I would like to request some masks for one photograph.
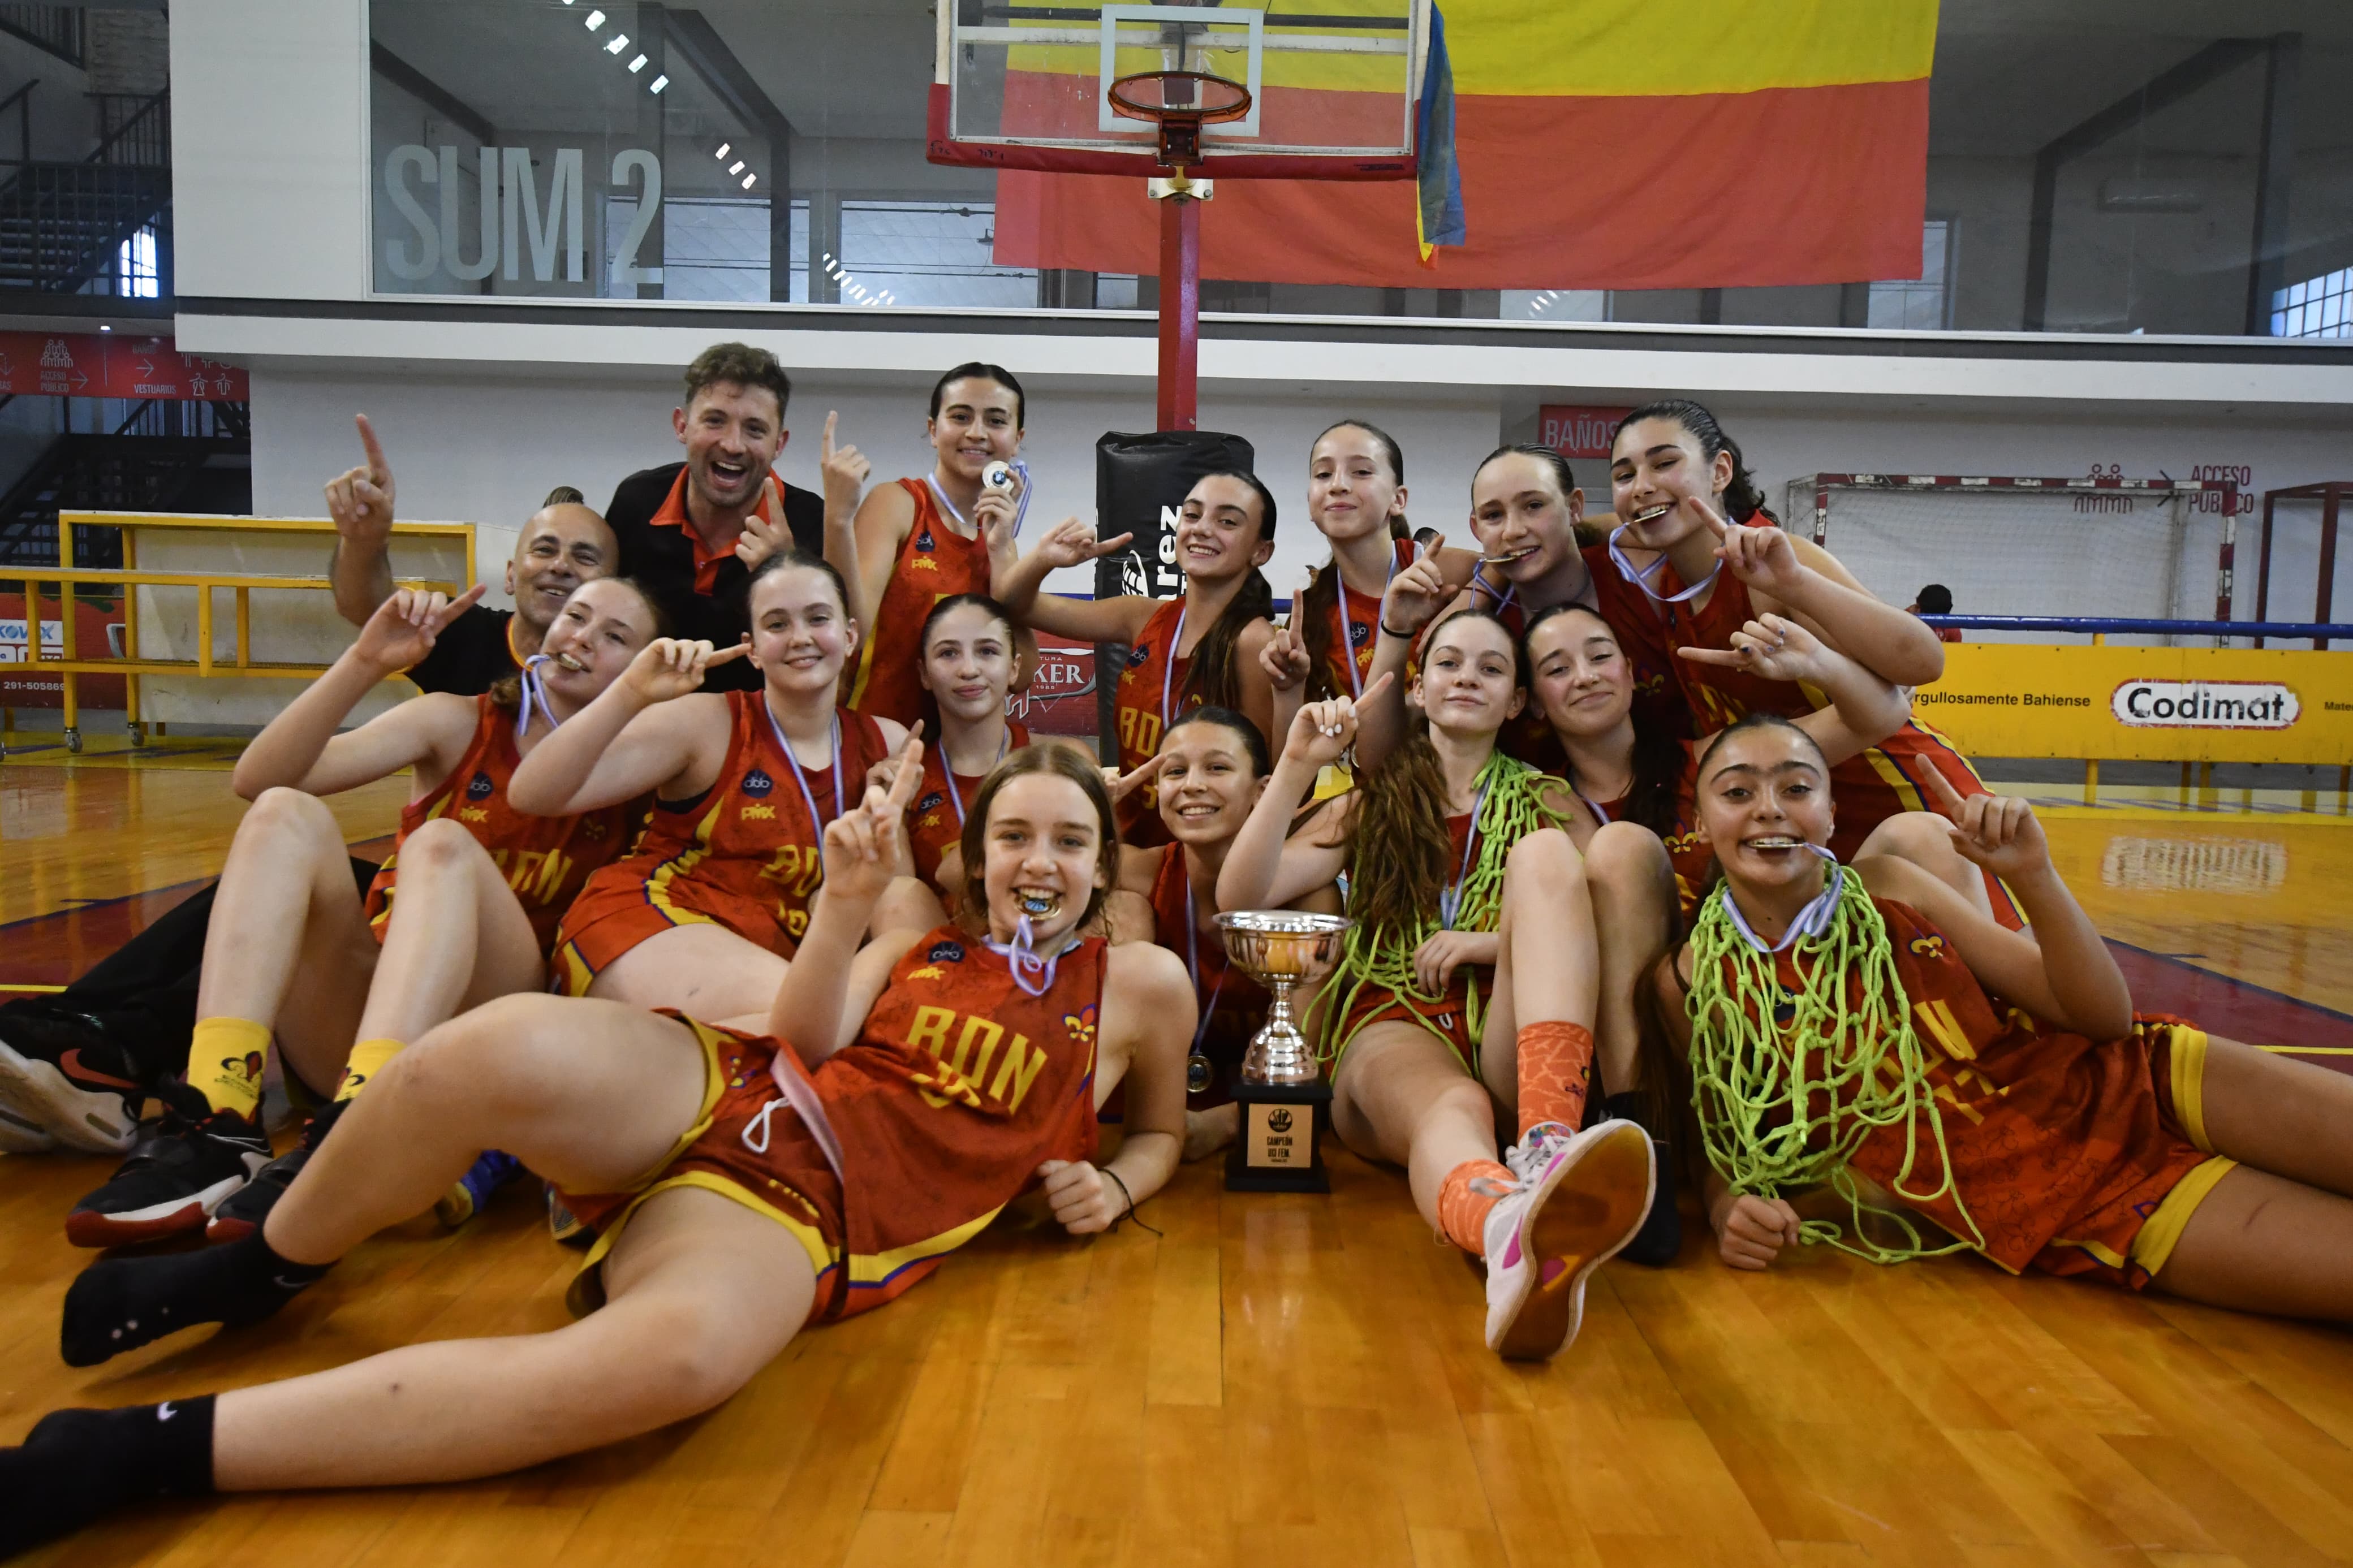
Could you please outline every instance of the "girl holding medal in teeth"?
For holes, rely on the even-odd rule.
[[[982,785],[965,830],[965,921],[903,923],[890,919],[893,865],[917,771],[866,793],[825,828],[826,891],[783,984],[744,1029],[607,1003],[535,995],[507,998],[442,1026],[392,1065],[257,1234],[223,1248],[101,1261],[68,1291],[60,1344],[69,1364],[90,1365],[202,1322],[259,1323],[327,1279],[336,1260],[426,1202],[487,1142],[512,1147],[597,1224],[597,1239],[565,1299],[579,1321],[539,1333],[424,1341],[297,1378],[157,1404],[49,1413],[0,1458],[0,1546],[12,1552],[161,1497],[451,1481],[506,1473],[657,1430],[722,1406],[807,1329],[885,1305],[928,1276],[1023,1192],[1036,1188],[1063,1232],[1082,1238],[1117,1226],[1176,1169],[1191,991],[1178,962],[1148,943],[1115,948],[1079,933],[1117,870],[1112,809],[1092,761],[1063,746],[1017,750]],[[1107,1155],[1097,1133],[1096,1107],[1124,1087],[1126,1134]]]
[[[1418,725],[1392,755],[1327,805],[1321,827],[1292,834],[1291,819],[1323,767],[1356,742],[1358,703],[1345,696],[1303,706],[1249,821],[1227,854],[1217,890],[1220,909],[1266,908],[1347,875],[1351,929],[1324,995],[1323,1056],[1332,1072],[1334,1131],[1354,1151],[1406,1168],[1417,1209],[1446,1238],[1488,1265],[1487,1345],[1510,1359],[1545,1359],[1575,1338],[1587,1277],[1636,1235],[1653,1199],[1651,1141],[1635,1124],[1615,1120],[1581,1132],[1591,1073],[1598,945],[1581,859],[1563,830],[1570,798],[1564,784],[1498,751],[1498,733],[1527,696],[1518,642],[1492,612],[1466,608],[1431,628],[1412,691]],[[1516,1117],[1519,1138],[1498,1162],[1497,1120]],[[1384,672],[1366,691],[1366,704],[1377,701],[1394,677]]]
[[[1615,574],[1655,605],[1676,658],[1672,670],[1699,732],[1718,731],[1753,710],[1794,718],[1824,705],[1818,688],[1763,676],[1732,662],[1696,660],[1682,650],[1728,650],[1737,629],[1767,615],[1787,616],[1891,683],[1905,688],[1929,684],[1943,673],[1943,644],[1919,619],[1873,598],[1827,551],[1782,531],[1770,516],[1737,447],[1704,406],[1685,400],[1668,400],[1636,408],[1613,434],[1611,479],[1618,525],[1610,537]],[[1882,826],[1926,860],[1945,854],[1945,836],[1926,791],[1932,772],[1962,796],[1987,793],[1973,768],[1942,735],[1915,717],[1876,746],[1836,764],[1841,811],[1832,848],[1844,858],[1861,855],[1864,839]],[[2023,917],[1996,879],[1980,877],[1988,907],[2004,924],[2018,925]]]
[[[1029,504],[1029,471],[1018,456],[1024,434],[1024,394],[1017,378],[1000,366],[971,361],[943,374],[931,395],[925,435],[937,458],[931,472],[877,489],[858,504],[850,529],[829,526],[826,557],[853,588],[849,612],[868,632],[849,685],[849,708],[909,727],[921,718],[923,647],[916,634],[934,604],[946,596],[990,591],[989,532],[995,528],[1017,534]],[[823,458],[829,495],[839,487],[852,499],[869,473],[868,461],[852,448],[834,449],[829,416]]]
[[[1358,758],[1368,766],[1389,753],[1409,722],[1398,703],[1418,637],[1440,613],[1475,607],[1493,612],[1515,638],[1535,614],[1557,605],[1581,604],[1607,618],[1636,671],[1636,697],[1662,724],[1683,734],[1687,723],[1668,668],[1672,663],[1660,618],[1639,591],[1610,570],[1605,544],[1586,542],[1583,494],[1567,458],[1548,447],[1513,445],[1499,447],[1481,462],[1472,478],[1471,529],[1481,548],[1471,583],[1459,590],[1440,559],[1419,562],[1398,572],[1384,595],[1371,675],[1394,670],[1399,682],[1388,700],[1366,708]],[[1556,773],[1563,760],[1549,729],[1532,707],[1518,713],[1504,731],[1502,745],[1506,753]]]
[[[1261,569],[1272,556],[1277,510],[1274,497],[1253,474],[1224,470],[1201,477],[1187,495],[1174,538],[1175,562],[1185,575],[1185,594],[1167,601],[1131,595],[1082,600],[1039,592],[1050,571],[1091,563],[1128,544],[1131,532],[1099,541],[1090,526],[1071,517],[1047,531],[1029,552],[1016,557],[1009,530],[992,530],[996,595],[1018,620],[1050,634],[1087,642],[1128,644],[1132,651],[1115,688],[1119,751],[1112,773],[1124,843],[1148,847],[1169,842],[1149,776],[1130,780],[1155,762],[1163,733],[1185,708],[1209,705],[1236,709],[1262,729],[1271,719],[1272,689],[1259,655],[1273,634],[1271,590]]]
[[[1910,860],[1878,855],[1841,866],[1831,854],[1834,774],[1810,736],[1784,718],[1758,711],[1718,734],[1700,760],[1698,820],[1725,876],[1707,897],[1688,942],[1659,963],[1648,986],[1671,1058],[1680,1065],[1707,1159],[1706,1205],[1721,1258],[1734,1268],[1764,1269],[1789,1245],[1829,1243],[1878,1263],[1973,1249],[2012,1274],[2031,1269],[2248,1310],[2340,1321],[2353,1316],[2353,1079],[2206,1034],[2181,1019],[2137,1014],[2113,956],[2053,868],[2041,826],[2023,799],[1957,793],[1937,773],[1927,782],[1956,851],[2016,889],[2034,934],[2008,930]],[[1790,1201],[1827,1184],[1826,1215]]]
[[[249,1233],[360,1088],[396,1053],[437,1024],[496,996],[543,989],[558,920],[596,869],[623,853],[647,803],[626,797],[556,819],[522,815],[508,795],[518,765],[612,683],[661,629],[660,612],[631,581],[613,577],[584,584],[567,598],[524,671],[476,698],[440,693],[416,697],[344,734],[335,729],[378,682],[427,655],[438,633],[480,596],[480,586],[451,603],[438,594],[400,589],[379,607],[349,649],[259,734],[237,763],[235,788],[253,803],[229,848],[206,943],[186,1085],[168,1088],[164,1130],[69,1215],[68,1237],[81,1246],[110,1247],[205,1228],[218,1241]],[[364,897],[355,891],[341,825],[319,798],[396,773],[414,770],[396,845]],[[273,1162],[259,1117],[262,1068],[274,1046],[290,1076],[330,1101],[293,1152]]]
[[[510,793],[518,809],[563,816],[652,792],[652,818],[632,853],[594,876],[563,922],[558,961],[565,992],[726,1019],[759,1013],[782,980],[824,879],[819,850],[825,826],[858,803],[871,766],[897,752],[912,763],[922,748],[902,726],[838,706],[839,681],[859,634],[839,574],[825,562],[791,548],[768,555],[752,574],[747,589],[752,634],[735,648],[664,639],[647,647],[622,678],[519,768]],[[706,667],[747,657],[764,675],[757,691],[699,692]]]

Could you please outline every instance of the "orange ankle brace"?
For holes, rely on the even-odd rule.
[[[1466,1161],[1447,1173],[1438,1200],[1440,1230],[1448,1240],[1474,1257],[1483,1257],[1483,1226],[1488,1215],[1502,1193],[1515,1184],[1509,1168],[1494,1161]]]
[[[1524,1026],[1517,1033],[1518,1126],[1523,1138],[1531,1128],[1545,1121],[1556,1122],[1573,1133],[1581,1128],[1591,1081],[1594,1039],[1589,1027],[1566,1020],[1545,1020]]]

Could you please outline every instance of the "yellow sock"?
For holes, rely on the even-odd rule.
[[[269,1025],[227,1016],[200,1019],[195,1026],[189,1053],[187,1077],[189,1084],[200,1091],[212,1110],[229,1111],[250,1121],[257,1115],[261,1096],[263,1073],[272,1032]]]
[[[388,1061],[404,1048],[404,1042],[391,1038],[378,1038],[358,1042],[350,1052],[345,1074],[334,1096],[336,1102],[347,1101],[356,1097],[366,1083],[375,1077]]]

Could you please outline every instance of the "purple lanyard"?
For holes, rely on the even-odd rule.
[[[1188,608],[1187,602],[1180,599],[1178,619],[1169,642],[1164,669],[1164,679],[1159,715],[1163,735],[1167,729],[1170,716],[1170,703],[1175,665],[1177,659]]]
[[[1576,790],[1572,784],[1572,791],[1596,819],[1598,824],[1608,825],[1613,820],[1607,809],[1579,790]]]
[[[1493,612],[1499,616],[1516,600],[1517,584],[1509,584],[1506,591],[1499,595],[1484,576],[1483,566],[1474,565],[1472,584],[1474,590],[1481,591],[1496,600]]]
[[[1482,782],[1472,817],[1461,864],[1455,880],[1440,892],[1440,899],[1442,928],[1451,930],[1459,910],[1463,888],[1478,837],[1480,822],[1493,778],[1493,763]]]
[[[1842,891],[1844,867],[1838,865],[1830,850],[1809,843],[1804,847],[1822,859],[1832,862],[1832,875],[1828,887],[1800,911],[1778,942],[1767,945],[1747,923],[1727,887],[1724,893],[1724,907],[1741,936],[1757,952],[1774,956],[1793,946],[1799,939],[1819,934],[1832,920]]]
[[[819,818],[813,795],[802,769],[763,691],[761,695],[762,707],[778,747],[791,769],[806,805],[814,834],[821,845],[825,827],[833,818]],[[832,772],[836,818],[843,815],[842,779],[841,724],[838,710],[833,717],[831,738]]]
[[[1034,930],[1030,917],[1023,913],[1016,923],[1014,941],[1009,945],[984,937],[984,944],[988,950],[1007,957],[1015,984],[1033,998],[1042,996],[1052,985],[1060,958],[1079,944],[1075,935],[1052,956],[1040,959],[1035,952],[1033,938]],[[1034,983],[1029,977],[1033,973],[1038,977]]]
[[[1626,581],[1641,589],[1652,600],[1661,604],[1676,604],[1690,600],[1707,591],[1722,573],[1724,563],[1719,559],[1707,576],[1697,584],[1673,595],[1662,595],[1651,587],[1650,580],[1667,565],[1666,557],[1662,554],[1647,568],[1636,569],[1623,552],[1618,541],[1631,524],[1622,524],[1609,534],[1608,547],[1609,557]]]
[[[538,665],[551,660],[553,656],[538,652],[525,661],[520,674],[521,704],[515,732],[516,741],[519,746],[527,733],[534,709],[545,717],[552,731],[561,721],[554,713],[546,700],[537,669]]]
[[[1351,681],[1353,696],[1361,700],[1363,690],[1363,676],[1356,655],[1353,631],[1356,625],[1348,609],[1348,588],[1335,555],[1331,566],[1335,577],[1344,630],[1345,659]],[[1388,571],[1380,600],[1377,601],[1376,622],[1377,626],[1380,616],[1378,605],[1385,602],[1387,589],[1393,583],[1398,568],[1396,554],[1392,547],[1388,563]]]
[[[941,752],[944,775],[960,827],[965,824],[966,814],[957,784],[952,760],[943,746]],[[1001,763],[1009,751],[1009,729],[1001,734],[999,755],[997,761]]]

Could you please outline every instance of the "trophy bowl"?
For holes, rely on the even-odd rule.
[[[1289,1085],[1316,1081],[1319,1065],[1292,1015],[1289,994],[1293,985],[1314,981],[1327,974],[1340,958],[1345,936],[1353,922],[1345,917],[1286,910],[1249,910],[1220,913],[1217,917],[1229,960],[1268,988],[1272,997],[1266,1022],[1247,1047],[1240,1071],[1246,1084]]]

